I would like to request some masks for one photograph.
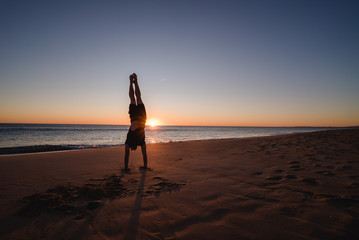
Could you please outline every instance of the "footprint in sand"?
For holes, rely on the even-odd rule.
[[[297,179],[297,176],[292,174],[289,174],[284,177],[287,179]]]
[[[274,173],[281,173],[285,171],[281,169],[277,169],[272,172]]]
[[[299,165],[294,165],[289,168],[291,168],[295,171],[301,171],[305,169],[303,168]]]
[[[338,207],[350,207],[354,205],[359,203],[359,199],[356,197],[341,197],[336,195],[324,194],[319,194],[315,197],[320,198],[326,201],[331,205]]]
[[[149,189],[143,197],[148,197],[152,195],[158,196],[162,193],[175,191],[179,191],[186,183],[182,182],[183,183],[177,183],[171,182],[167,179],[160,177],[153,177],[152,179],[158,182],[149,186],[148,189]]]
[[[299,191],[295,191],[303,194],[303,199],[302,197],[301,201],[309,201],[313,200],[314,196],[314,193],[310,191],[306,191],[298,190]]]
[[[91,201],[90,203],[89,201],[86,207],[88,210],[92,210],[96,209],[101,206],[101,203],[97,201]]]
[[[157,180],[161,180],[166,181],[168,180],[161,177],[153,177],[152,179]]]
[[[277,181],[282,179],[282,176],[271,176],[273,177],[268,177],[265,179],[269,180],[273,180]]]
[[[315,186],[313,185],[318,185],[318,183],[316,179],[314,178],[305,178],[301,180],[306,183]]]
[[[256,171],[258,172],[255,172],[251,175],[262,175],[264,173],[260,171]]]
[[[301,171],[305,169],[303,168],[299,165],[301,163],[298,161],[291,161],[290,163],[289,161],[290,167],[291,168],[295,171]]]

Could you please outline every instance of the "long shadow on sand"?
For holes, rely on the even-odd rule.
[[[125,236],[124,235],[124,240],[129,240],[136,239],[138,230],[139,220],[141,209],[142,200],[144,189],[146,175],[146,171],[144,169],[142,172],[141,179],[139,183],[138,190],[136,196],[135,202],[128,225]]]

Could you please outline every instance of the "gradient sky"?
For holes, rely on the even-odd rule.
[[[0,8],[0,123],[73,123],[96,124],[129,124],[128,109],[128,75],[137,72],[149,119],[168,125],[305,126],[350,126],[359,124],[359,5],[358,1],[195,1],[154,0],[138,1],[33,1],[1,0]]]

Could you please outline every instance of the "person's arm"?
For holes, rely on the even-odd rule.
[[[129,76],[130,80],[129,92],[130,102],[131,100],[131,104],[135,104],[136,106],[136,101],[135,99],[133,85],[132,86],[133,80],[133,75],[131,75]]]
[[[135,92],[137,103],[138,104],[143,104],[141,96],[141,92],[138,84],[137,76],[134,72],[133,74],[133,82],[135,86]]]

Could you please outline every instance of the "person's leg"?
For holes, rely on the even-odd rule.
[[[128,170],[128,165],[130,152],[130,148],[129,145],[125,144],[125,153],[124,164],[125,170]]]
[[[135,94],[134,96],[134,91],[132,83],[133,83],[132,77],[130,75],[130,82],[129,91],[129,95],[131,103],[131,104],[135,104],[136,106]]]
[[[146,148],[146,144],[144,143],[141,147],[143,157],[144,167],[146,170],[147,168],[147,155]]]
[[[137,106],[139,104],[143,104],[141,97],[141,93],[139,87],[137,79],[137,75],[134,75],[134,80],[133,80],[135,87],[135,93],[137,102]]]

